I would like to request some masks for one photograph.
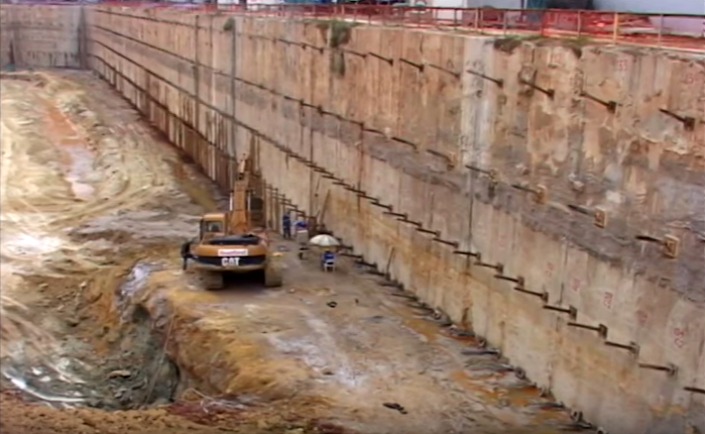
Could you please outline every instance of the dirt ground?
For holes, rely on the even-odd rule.
[[[2,164],[0,168],[2,217],[2,383],[0,429],[3,433],[223,433],[444,433],[562,433],[571,425],[566,411],[538,392],[516,369],[472,338],[435,317],[422,305],[350,262],[342,262],[334,273],[319,272],[314,260],[299,261],[290,242],[278,240],[278,247],[286,252],[285,287],[265,290],[247,279],[230,282],[228,290],[204,292],[190,273],[182,271],[178,255],[181,242],[194,236],[199,214],[225,204],[212,185],[183,157],[170,147],[100,80],[82,71],[2,75]]]

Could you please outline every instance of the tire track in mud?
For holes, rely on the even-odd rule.
[[[3,150],[6,155],[3,161],[3,218],[13,222],[21,234],[28,236],[40,233],[47,237],[53,233],[60,233],[67,228],[79,226],[87,221],[112,212],[139,209],[158,196],[167,192],[168,168],[162,160],[155,157],[153,152],[146,152],[134,137],[146,134],[130,126],[109,128],[95,122],[96,114],[85,110],[81,101],[82,95],[76,91],[68,92],[69,96],[65,96],[58,89],[58,95],[50,93],[34,99],[42,103],[53,116],[44,137],[36,137],[36,126],[22,121],[27,112],[14,110],[11,104],[3,104]],[[76,198],[63,192],[51,191],[45,195],[41,190],[27,198],[25,194],[8,194],[8,190],[20,183],[25,190],[33,180],[48,176],[60,179],[65,176],[63,169],[48,170],[44,161],[32,162],[25,143],[51,140],[53,136],[60,136],[68,131],[79,137],[71,141],[84,141],[89,150],[96,154],[95,160],[89,162],[96,173],[105,174],[94,182],[94,197],[89,200]],[[81,248],[63,239],[64,248],[74,253],[74,260],[87,259],[76,257]],[[4,250],[4,257],[20,262],[22,255],[14,255]],[[60,142],[52,151],[60,156],[63,150]],[[14,125],[8,125],[7,118],[15,119]],[[60,83],[53,86],[45,84],[44,88],[61,87]],[[78,122],[72,122],[70,117],[78,118]],[[8,88],[3,93],[12,95]],[[16,146],[19,141],[23,141],[22,146]]]

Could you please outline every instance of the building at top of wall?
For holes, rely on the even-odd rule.
[[[611,10],[638,13],[682,14],[695,15],[705,15],[705,1],[701,0],[594,0],[596,9],[601,10]]]
[[[690,35],[705,35],[705,0],[429,0],[428,5],[436,7],[459,8],[474,8],[489,7],[499,9],[581,9],[604,11],[612,11],[639,14],[657,14],[680,15],[685,16],[650,17],[651,24],[655,30],[661,28],[671,32],[675,31]],[[439,18],[452,19],[452,15],[439,13]]]
[[[559,0],[562,4],[574,2],[577,8],[604,10],[623,12],[701,15],[705,14],[705,1],[699,0],[591,0],[592,7],[585,7],[586,0]],[[532,0],[431,0],[429,3],[436,7],[462,7],[466,8],[489,7],[504,9],[519,9],[532,7]],[[557,7],[550,4],[552,0],[542,0],[536,3],[542,3],[549,7]]]

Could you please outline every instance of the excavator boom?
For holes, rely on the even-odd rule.
[[[249,197],[249,175],[247,172],[241,173],[240,177],[235,183],[234,189],[231,195],[231,209],[226,217],[227,219],[227,233],[232,234],[243,234],[248,233],[251,229],[251,225]]]

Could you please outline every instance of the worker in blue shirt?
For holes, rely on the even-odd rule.
[[[291,231],[291,218],[288,212],[286,213],[285,213],[282,220],[283,234],[284,238],[287,239],[291,239],[292,236]]]
[[[295,224],[295,237],[296,241],[299,245],[299,258],[304,259],[308,250],[309,233],[308,229],[308,225],[304,217],[300,216],[297,220]]]
[[[303,231],[307,230],[307,227],[308,225],[306,221],[303,217],[302,217],[298,219],[295,225],[297,231]]]
[[[335,253],[329,250],[326,250],[323,254],[321,258],[321,267],[323,271],[328,271],[328,269],[327,265],[331,267],[331,268],[334,267],[335,261]]]

